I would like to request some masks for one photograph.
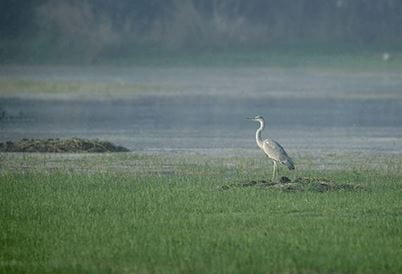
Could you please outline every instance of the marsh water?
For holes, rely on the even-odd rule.
[[[145,91],[121,94],[90,94],[82,97],[78,94],[55,96],[46,93],[33,96],[24,96],[19,94],[2,96],[0,100],[0,108],[3,114],[0,121],[1,141],[29,138],[59,138],[70,137],[95,138],[111,141],[135,151],[151,153],[244,153],[256,151],[254,132],[258,125],[244,118],[258,114],[266,117],[267,127],[263,134],[278,140],[288,151],[341,151],[402,153],[402,76],[389,72],[345,72],[333,70],[325,71],[299,68],[295,69],[247,68],[210,68],[206,67],[158,68],[81,68],[61,67],[57,68],[41,67],[3,67],[0,72],[1,79],[20,79],[28,81],[96,82],[146,87]]]

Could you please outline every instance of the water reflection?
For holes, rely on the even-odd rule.
[[[289,150],[305,151],[310,150],[349,150],[402,152],[402,100],[376,99],[365,100],[359,99],[350,100],[273,98],[269,96],[258,98],[247,98],[235,96],[190,95],[175,97],[158,96],[154,95],[127,100],[88,100],[84,101],[66,100],[0,99],[0,107],[7,116],[0,121],[2,141],[23,138],[82,137],[105,139],[138,151],[187,151],[192,149],[207,150],[231,148],[254,149],[254,125],[243,118],[251,115],[260,114],[266,116],[267,126],[266,134],[280,141]]]

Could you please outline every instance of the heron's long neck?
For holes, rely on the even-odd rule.
[[[256,134],[256,140],[257,144],[261,149],[263,145],[263,141],[261,135],[262,130],[263,132],[264,126],[264,122],[262,121],[260,121],[260,127],[257,129]]]

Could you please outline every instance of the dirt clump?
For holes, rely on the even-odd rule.
[[[283,175],[278,181],[254,180],[237,183],[221,186],[219,190],[228,190],[232,188],[241,187],[256,187],[274,189],[278,189],[283,191],[292,192],[299,192],[306,191],[319,192],[340,191],[344,190],[353,191],[359,190],[362,188],[357,185],[347,184],[334,182],[324,178],[312,177],[299,177],[293,180]]]
[[[0,152],[37,152],[48,153],[73,153],[86,152],[91,153],[114,152],[125,152],[130,151],[126,148],[121,146],[117,146],[110,142],[106,141],[94,140],[77,138],[63,139],[56,138],[54,139],[25,139],[25,138],[15,142],[11,141],[0,143]]]

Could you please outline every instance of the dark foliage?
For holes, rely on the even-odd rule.
[[[280,0],[225,0],[221,1],[211,0],[198,1],[176,0],[159,1],[155,0],[113,1],[107,0],[67,1],[29,0],[23,1],[5,0],[0,2],[0,32],[3,42],[0,48],[0,59],[4,60],[23,53],[27,56],[51,55],[56,56],[64,55],[68,57],[74,55],[91,62],[102,56],[117,53],[129,54],[131,50],[140,48],[183,49],[197,49],[231,47],[260,47],[299,43],[349,43],[362,45],[394,43],[400,42],[402,31],[402,1],[394,0]]]
[[[60,153],[65,152],[65,153],[88,152],[92,153],[99,152],[125,152],[130,151],[122,146],[117,146],[107,141],[91,140],[75,138],[62,140],[63,139],[49,139],[45,140],[35,139],[23,139],[16,142],[8,141],[0,144],[0,152],[56,152]]]

